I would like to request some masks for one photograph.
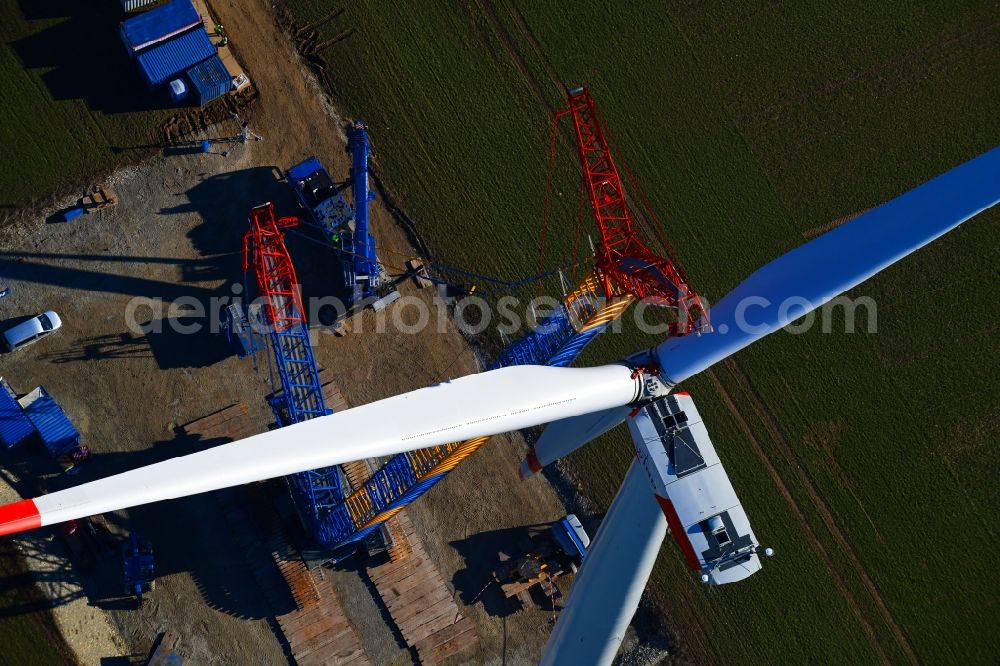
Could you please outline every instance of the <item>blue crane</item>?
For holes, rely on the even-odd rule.
[[[370,191],[368,175],[369,144],[366,127],[363,121],[358,120],[354,122],[348,133],[349,145],[352,156],[352,165],[351,172],[354,201],[353,259],[355,280],[354,300],[374,296],[380,286],[378,260],[376,254],[376,242],[369,229],[369,204],[374,198],[374,193]]]
[[[251,209],[250,227],[244,238],[244,272],[254,271],[276,366],[282,390],[270,401],[279,427],[333,413],[326,407],[293,265],[284,242],[284,229],[297,225],[300,221],[294,217],[276,218],[273,204],[269,203]],[[334,536],[353,525],[343,502],[344,495],[338,467],[329,467],[290,475],[288,479],[299,512],[315,540],[322,545],[332,545]]]

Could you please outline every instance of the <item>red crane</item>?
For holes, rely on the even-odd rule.
[[[568,114],[573,118],[577,151],[590,203],[600,231],[600,244],[596,248],[595,269],[608,299],[625,294],[676,310],[677,320],[671,326],[671,335],[685,335],[693,331],[705,312],[700,297],[688,286],[683,273],[673,261],[655,253],[640,239],[635,219],[592,98],[587,87],[569,91],[567,107],[555,114],[555,123]]]
[[[296,325],[305,323],[304,314],[295,270],[285,245],[283,229],[296,226],[301,222],[295,217],[276,217],[273,203],[269,202],[250,210],[250,227],[243,238],[243,268],[244,274],[253,268],[256,276],[259,296],[263,297],[268,323],[278,331],[284,331]]]

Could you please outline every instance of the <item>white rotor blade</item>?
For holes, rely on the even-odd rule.
[[[458,379],[181,457],[175,458],[72,488],[0,507],[0,535],[166,499],[175,498],[371,457],[385,456],[435,445],[540,425],[547,422],[629,403],[638,397],[639,387],[628,366],[608,365],[594,368],[557,368],[542,366],[514,366]]]
[[[538,472],[544,467],[607,432],[624,421],[633,408],[628,405],[560,420],[548,424],[520,466],[520,474],[522,478],[527,478]]]
[[[667,530],[666,520],[651,491],[644,469],[633,460],[620,489],[588,550],[571,588],[567,603],[561,613],[540,662],[544,666],[560,665],[571,666],[610,664],[617,653],[628,626],[637,608]]]
[[[670,339],[656,349],[661,370],[669,382],[676,384],[726,358],[758,339],[784,326],[846,291],[1000,201],[1000,147],[994,149],[949,171],[789,252],[756,271],[711,309],[710,316],[714,332]]]

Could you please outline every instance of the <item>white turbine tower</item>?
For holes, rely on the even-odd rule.
[[[758,570],[757,543],[689,398],[672,392],[673,387],[853,287],[1000,200],[1000,148],[996,148],[786,254],[752,274],[712,310],[713,332],[672,339],[623,361],[594,368],[509,367],[455,380],[67,489],[0,507],[0,535],[102,513],[352,461],[551,423],[534,449],[527,472],[549,463],[628,419],[639,457],[630,470],[587,555],[543,657],[544,664],[607,664],[615,655],[649,575],[668,522],[690,563],[713,583],[730,582]],[[695,507],[714,506],[725,510],[692,523],[681,505],[689,499]],[[699,495],[686,479],[703,474],[710,490]],[[694,459],[679,449],[693,443],[698,450]]]

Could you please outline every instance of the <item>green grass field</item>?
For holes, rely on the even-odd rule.
[[[432,3],[359,2],[321,29],[325,38],[351,25],[358,32],[322,54],[343,111],[367,119],[381,173],[439,257],[455,265],[512,278],[536,271],[551,107],[561,102],[550,71],[568,84],[587,83],[696,288],[715,300],[765,261],[805,241],[803,232],[876,205],[1000,142],[1000,29],[991,3],[834,3],[751,4],[736,10],[680,1],[642,8],[636,3]],[[773,336],[689,384],[760,538],[779,552],[762,574],[739,586],[707,591],[692,579],[672,545],[665,545],[651,588],[688,659],[699,661],[875,662],[879,661],[988,662],[1000,649],[996,592],[1000,582],[989,556],[998,546],[995,526],[1000,356],[994,210],[856,290],[878,300],[878,334]],[[620,433],[574,455],[590,497],[607,505],[632,454]],[[547,263],[569,260],[576,186],[574,159],[564,141],[554,178],[558,193],[547,244]],[[606,360],[645,344],[635,335],[608,336],[588,351],[588,361]],[[288,0],[305,24],[342,5],[322,0]]]
[[[0,209],[13,209],[64,186],[85,184],[93,177],[127,160],[146,155],[158,140],[157,129],[172,112],[164,108],[166,100],[149,94],[122,46],[117,31],[121,17],[118,3],[107,0],[97,3],[37,3],[0,0],[0,82],[4,91],[0,100]]]

